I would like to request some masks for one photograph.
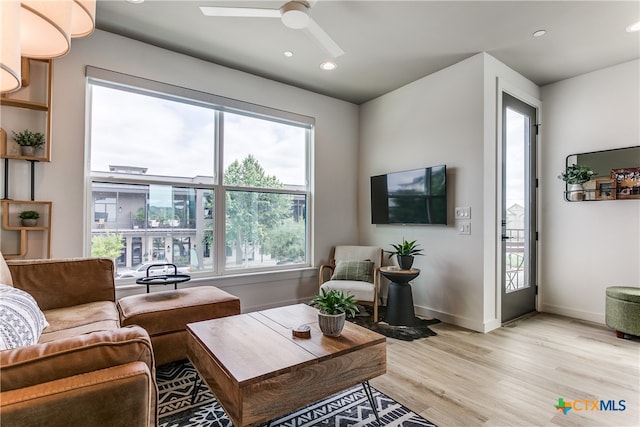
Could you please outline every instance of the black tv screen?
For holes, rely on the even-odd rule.
[[[374,176],[371,177],[371,224],[447,224],[446,164],[421,169],[417,169]]]

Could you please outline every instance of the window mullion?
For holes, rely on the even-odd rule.
[[[226,250],[225,213],[226,209],[225,205],[225,192],[222,184],[224,165],[224,113],[217,111],[215,117],[216,122],[215,143],[216,162],[215,179],[216,185],[214,195],[215,199],[214,210],[214,249],[215,247],[214,258],[215,270],[218,274],[222,274],[224,270],[226,261]]]

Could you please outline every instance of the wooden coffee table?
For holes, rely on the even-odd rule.
[[[335,338],[323,336],[317,325],[317,310],[304,304],[283,307],[188,324],[187,355],[201,376],[209,386],[235,426],[251,426],[270,420],[359,383],[363,383],[371,404],[375,408],[368,385],[368,380],[386,372],[386,337],[347,321],[341,336]],[[291,329],[304,324],[311,327],[311,339],[293,338]]]

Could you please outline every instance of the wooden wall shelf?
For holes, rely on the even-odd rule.
[[[42,257],[50,258],[51,232],[52,202],[46,201],[3,200],[2,201],[2,228],[9,231],[16,231],[20,233],[19,253],[10,254],[2,254],[7,258],[17,258],[25,256],[28,252],[28,235],[32,232],[42,232],[46,234],[43,238],[43,252]],[[25,210],[32,210],[37,211],[40,215],[37,226],[22,226],[19,214]]]
[[[26,101],[15,99],[6,98],[2,97],[0,100],[0,105],[4,105],[13,107],[24,108],[42,111],[49,111],[49,105],[44,103],[30,101]]]
[[[0,140],[0,158],[31,160],[49,162],[51,154],[51,124],[53,64],[52,60],[39,60],[22,58],[23,86],[19,91],[0,95],[0,114],[2,118],[2,136]],[[20,148],[12,138],[12,131],[18,132],[28,128],[33,132],[42,132],[45,136],[45,146],[36,151],[36,156],[20,156]]]
[[[1,201],[2,228],[0,232],[4,244],[5,240],[10,243],[3,246],[3,255],[7,258],[49,258],[51,254],[51,231],[52,201],[34,201],[35,164],[39,162],[49,162],[51,158],[51,123],[52,99],[53,61],[22,58],[22,88],[12,93],[0,95],[0,116],[2,120],[0,131],[0,158],[4,158],[4,197]],[[30,162],[31,188],[31,200],[12,200],[9,196],[9,160],[21,160]],[[22,155],[21,147],[14,141],[12,131],[19,132],[25,129],[45,134],[45,144],[32,155],[26,156]],[[38,225],[29,227],[22,225],[18,214],[26,210],[33,210],[39,213]]]

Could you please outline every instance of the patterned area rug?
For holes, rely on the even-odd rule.
[[[386,306],[379,306],[379,323],[373,323],[372,308],[369,307],[359,306],[360,312],[356,317],[348,320],[354,323],[379,333],[388,337],[406,341],[411,341],[415,339],[438,335],[428,327],[441,322],[437,319],[426,319],[415,317],[413,326],[395,326],[384,323]]]
[[[197,374],[190,362],[185,361],[168,364],[158,367],[156,374],[159,392],[159,427],[234,427],[206,385],[201,381],[193,406],[191,403],[191,397]],[[362,386],[358,385],[286,415],[271,421],[271,427],[358,426],[378,426]],[[421,417],[382,393],[372,388],[380,419],[384,426],[409,427],[435,427],[434,424]]]

